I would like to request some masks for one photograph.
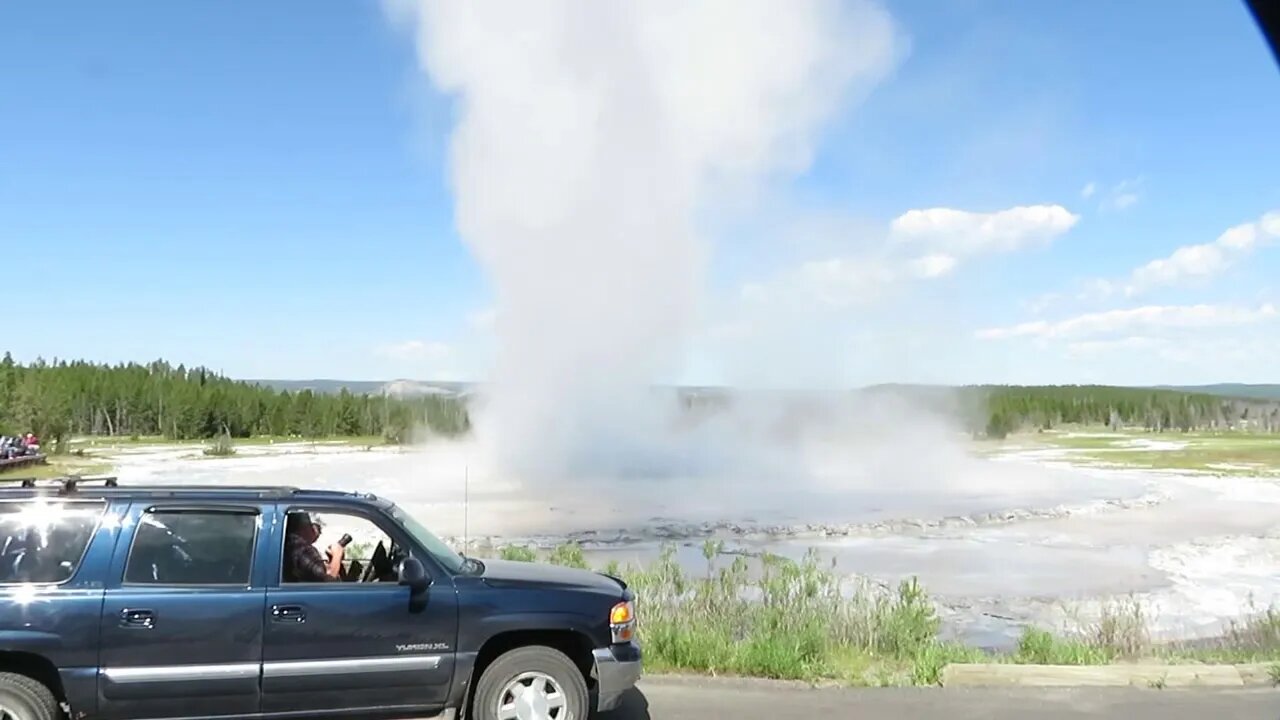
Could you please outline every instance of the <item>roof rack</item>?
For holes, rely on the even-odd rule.
[[[219,485],[174,484],[170,485],[149,485],[129,486],[121,489],[140,494],[177,495],[186,493],[217,494],[254,494],[266,498],[285,497],[300,493],[300,489],[290,486],[266,485],[262,486],[246,485]]]
[[[75,492],[91,483],[97,488],[106,489],[116,489],[141,495],[187,495],[187,493],[207,493],[207,495],[256,495],[260,497],[287,497],[303,493],[302,489],[291,486],[219,486],[197,486],[197,484],[143,484],[139,486],[122,487],[116,475],[104,475],[104,477],[81,477],[81,475],[65,475],[59,478],[14,478],[12,487],[9,483],[0,484],[0,488],[6,487],[35,488],[57,488],[60,495]]]
[[[101,482],[103,487],[118,487],[118,478],[114,476],[92,477],[84,477],[77,475],[69,475],[50,479],[50,486],[55,486],[65,492],[74,492],[81,483],[94,483]],[[21,478],[18,485],[23,488],[37,488],[38,478]]]

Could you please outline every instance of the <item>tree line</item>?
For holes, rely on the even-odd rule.
[[[1152,432],[1234,429],[1246,429],[1264,432],[1280,432],[1280,403],[1177,391],[1092,385],[1088,386],[971,386],[962,390],[979,399],[985,412],[971,418],[975,423],[973,430],[996,438],[1018,430],[1041,429],[1047,430],[1063,424],[1120,427],[1139,427]]]
[[[324,437],[381,436],[392,442],[406,442],[419,430],[446,436],[464,434],[471,428],[465,399],[447,395],[395,397],[380,393],[288,391],[232,379],[203,367],[174,366],[165,361],[108,365],[84,361],[38,360],[23,366],[6,353],[0,361],[0,434],[36,433],[44,444],[56,446],[70,436],[159,436],[174,440],[264,436]],[[1062,425],[1141,427],[1154,432],[1238,428],[1280,433],[1280,402],[1234,398],[1182,391],[1104,386],[984,386],[895,388],[932,407],[964,414],[973,433],[999,438],[1018,430],[1049,429]],[[685,393],[680,398],[687,412],[712,410],[727,400],[723,392]]]
[[[381,436],[392,442],[404,442],[422,428],[439,435],[457,435],[470,429],[464,401],[455,397],[432,395],[404,398],[375,394],[289,392],[231,379],[203,367],[189,368],[160,360],[147,364],[98,364],[82,361],[35,361],[27,365],[16,363],[8,352],[0,361],[0,434],[36,433],[46,445],[56,446],[70,436],[159,436],[174,440],[201,439],[225,435],[235,438],[269,435],[310,437]]]

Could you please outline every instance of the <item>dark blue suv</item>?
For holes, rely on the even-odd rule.
[[[437,715],[485,720],[585,720],[592,711],[613,709],[641,674],[641,654],[635,639],[634,595],[620,579],[593,572],[546,565],[468,558],[456,553],[395,504],[373,495],[279,487],[121,486],[112,479],[70,479],[42,485],[32,480],[0,490],[0,711],[13,720],[284,717],[407,718]],[[291,558],[321,556],[327,542],[329,557],[318,561],[319,577],[293,577]]]

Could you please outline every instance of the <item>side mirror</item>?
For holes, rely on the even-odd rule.
[[[413,611],[420,611],[425,605],[425,594],[431,583],[431,579],[420,560],[414,557],[407,557],[401,563],[399,578],[399,585],[410,587],[410,606]]]

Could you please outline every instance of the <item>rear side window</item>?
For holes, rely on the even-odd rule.
[[[55,498],[32,498],[21,500],[0,502],[0,584],[25,583],[59,583],[69,580],[77,570],[106,508],[106,503],[101,501],[68,501]]]
[[[128,584],[169,585],[249,585],[259,515],[255,512],[227,510],[178,510],[152,509],[143,514],[135,533],[127,562],[124,581]]]

